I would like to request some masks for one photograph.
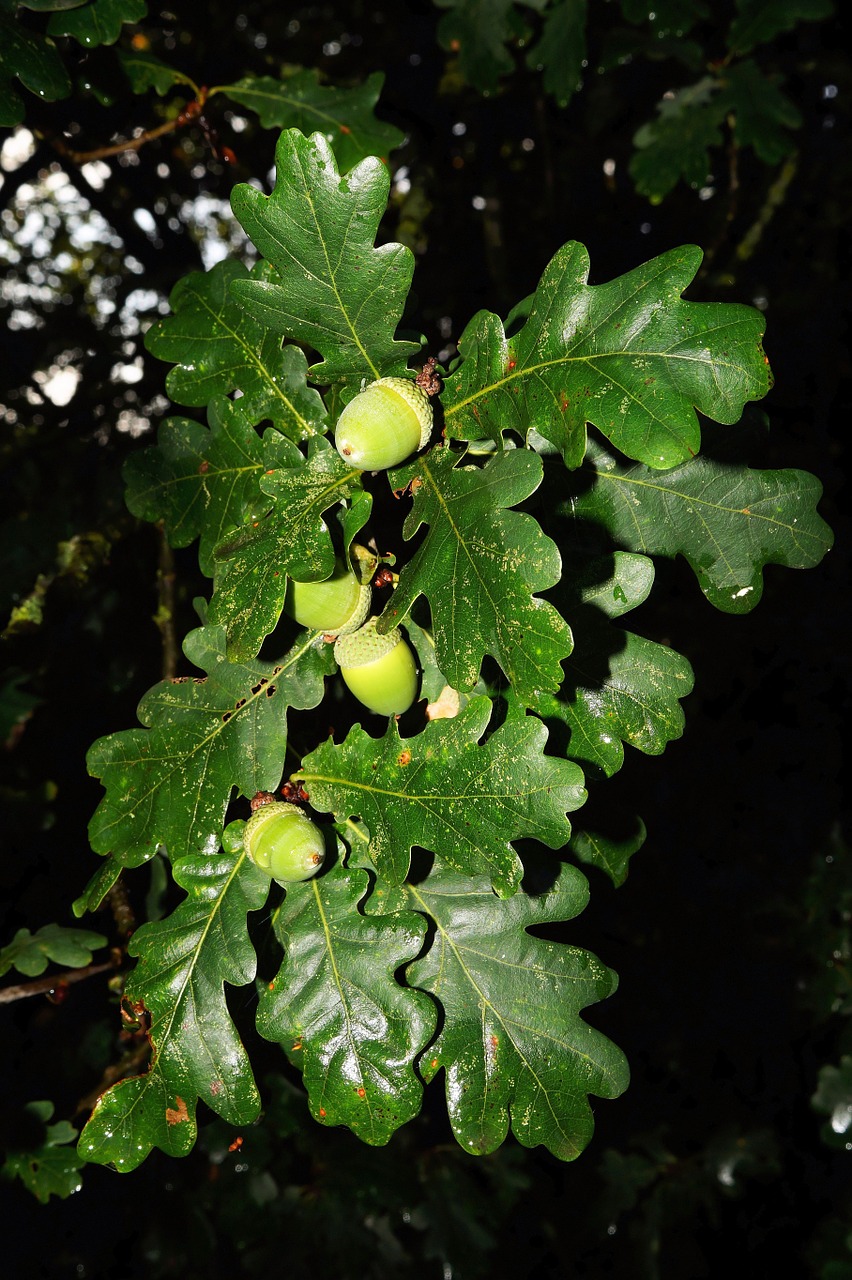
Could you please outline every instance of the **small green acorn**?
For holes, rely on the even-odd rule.
[[[385,377],[373,382],[347,404],[339,417],[335,432],[335,445],[343,460],[362,471],[384,470],[398,465],[427,444],[431,434],[433,419],[432,407],[428,397],[413,381],[403,377]]]
[[[294,805],[282,802],[270,802],[257,808],[245,825],[242,847],[256,866],[282,885],[307,880],[318,872],[325,858],[325,840],[319,827]]]
[[[339,559],[331,576],[323,581],[307,582],[288,581],[284,608],[302,626],[334,636],[346,634],[359,628],[369,613],[372,592],[369,584],[363,584],[355,573]]]
[[[417,669],[413,653],[397,627],[383,636],[376,629],[377,618],[372,617],[358,631],[339,637],[335,644],[334,655],[346,684],[355,697],[374,713],[387,716],[403,714],[413,704],[417,690]]]

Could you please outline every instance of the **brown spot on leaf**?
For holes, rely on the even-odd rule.
[[[179,1096],[177,1096],[175,1109],[167,1108],[165,1114],[168,1125],[172,1125],[189,1122],[189,1116],[187,1106],[184,1100]]]

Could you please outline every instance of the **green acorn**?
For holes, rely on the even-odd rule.
[[[272,801],[257,808],[245,825],[243,836],[243,848],[256,866],[282,885],[307,880],[318,872],[325,858],[325,840],[319,827],[293,804]]]
[[[359,701],[374,713],[388,716],[403,714],[414,702],[417,690],[417,669],[413,653],[397,627],[383,636],[376,629],[377,618],[372,617],[357,631],[341,637],[335,642],[334,655],[344,680],[350,690]]]
[[[369,613],[372,594],[370,584],[362,584],[358,576],[339,559],[331,576],[323,581],[305,582],[289,580],[285,600],[285,610],[302,626],[334,636],[346,634],[359,628]]]
[[[373,382],[346,405],[338,420],[335,433],[335,445],[343,460],[362,471],[384,470],[398,465],[427,444],[432,431],[433,413],[429,397],[412,381],[403,377],[386,377]]]

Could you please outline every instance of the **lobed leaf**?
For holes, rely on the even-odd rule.
[[[395,971],[418,954],[424,941],[425,920],[411,910],[379,918],[362,915],[357,906],[367,891],[367,874],[338,865],[314,880],[290,886],[275,919],[276,933],[286,953],[280,972],[261,992],[257,1027],[266,1038],[280,1042],[293,1061],[302,1067],[313,1117],[325,1125],[347,1125],[363,1140],[376,1146],[386,1143],[396,1129],[419,1113],[423,1085],[414,1070],[414,1060],[434,1032],[435,1008],[424,994],[406,989],[395,980]]]
[[[175,84],[185,84],[197,93],[197,87],[187,75],[163,62],[150,53],[133,49],[118,49],[117,56],[134,93],[141,94],[152,87],[160,97],[169,92]]]
[[[8,1177],[17,1177],[30,1192],[43,1204],[48,1202],[52,1194],[63,1200],[80,1190],[82,1185],[80,1170],[84,1161],[70,1144],[76,1139],[77,1132],[68,1121],[47,1124],[54,1112],[54,1104],[46,1099],[25,1104],[23,1110],[42,1124],[42,1130],[38,1142],[29,1145],[23,1150],[8,1149],[1,1171]]]
[[[165,845],[173,862],[189,854],[210,855],[215,850],[233,787],[247,797],[278,785],[286,746],[288,708],[313,708],[323,699],[324,677],[330,670],[330,654],[302,639],[276,664],[257,661],[245,664],[226,661],[224,632],[211,625],[189,633],[183,647],[188,660],[209,673],[206,679],[182,677],[155,685],[140,702],[138,714],[144,728],[118,732],[96,741],[87,758],[88,771],[102,780],[107,792],[91,819],[89,833],[93,849],[128,867],[150,860],[159,845]]]
[[[587,951],[531,936],[528,928],[575,917],[589,899],[587,881],[577,869],[563,865],[547,892],[533,896],[520,892],[508,901],[495,898],[486,879],[465,877],[438,865],[423,883],[406,886],[409,903],[426,913],[436,926],[429,952],[406,969],[408,983],[428,991],[442,1004],[443,1019],[437,1040],[421,1058],[421,1070],[428,1083],[441,1068],[445,1071],[447,1105],[455,1136],[464,1149],[480,1155],[499,1147],[510,1128],[519,1142],[528,1147],[542,1144],[562,1161],[576,1158],[592,1137],[593,1121],[588,1094],[614,1099],[627,1087],[628,1067],[619,1049],[579,1017],[581,1010],[615,991],[617,977]]]
[[[356,725],[341,745],[326,741],[304,759],[302,767],[294,776],[303,782],[316,809],[333,813],[339,822],[358,815],[370,831],[369,855],[380,876],[398,884],[408,875],[411,849],[417,846],[433,851],[440,861],[469,876],[489,875],[495,892],[506,897],[516,892],[523,870],[511,842],[519,837],[534,837],[553,849],[566,844],[572,830],[565,814],[580,807],[586,798],[581,771],[573,763],[543,755],[548,732],[535,717],[519,717],[503,725],[481,744],[491,716],[491,700],[482,696],[472,699],[453,719],[435,719],[415,737],[401,739],[394,721],[378,743]]]
[[[0,127],[12,127],[22,122],[25,113],[24,104],[14,87],[15,80],[44,100],[53,101],[66,98],[71,92],[71,81],[53,41],[21,26],[11,14],[0,13]]]
[[[758,471],[701,458],[664,473],[638,465],[624,467],[602,449],[589,454],[594,466],[591,485],[566,503],[566,514],[603,525],[620,545],[646,554],[683,555],[696,574],[702,590],[712,605],[728,613],[748,613],[759,601],[763,587],[762,569],[768,562],[798,569],[815,566],[832,546],[833,534],[815,510],[823,489],[814,475],[798,470]]]
[[[93,950],[106,946],[107,938],[93,931],[51,923],[40,927],[33,935],[27,927],[19,929],[10,943],[0,950],[0,977],[14,967],[18,972],[30,977],[42,974],[50,961],[74,968],[81,968],[91,963]]]
[[[706,74],[696,82],[664,97],[657,105],[657,117],[639,127],[633,139],[636,150],[629,164],[629,170],[639,193],[658,203],[682,180],[695,189],[706,186],[711,169],[710,151],[723,145],[722,129],[733,104],[720,78]]]
[[[769,42],[777,35],[793,28],[801,21],[815,21],[829,16],[834,8],[832,0],[737,0],[737,16],[733,19],[728,37],[729,49],[739,54],[746,53],[758,44]]]
[[[48,25],[49,35],[57,37],[73,37],[82,45],[87,48],[114,44],[119,37],[123,24],[139,23],[147,14],[147,0],[89,0],[89,2],[60,13],[54,13]]]
[[[560,107],[566,107],[576,92],[581,88],[587,57],[586,31],[588,12],[587,0],[563,0],[548,6],[544,11],[541,37],[529,51],[526,65],[542,71],[542,83],[545,91],[553,96]]]
[[[284,74],[282,79],[265,76],[245,76],[238,82],[216,87],[234,101],[256,112],[263,127],[294,128],[307,135],[318,129],[331,146],[341,171],[345,171],[369,156],[378,156],[384,159],[404,142],[404,135],[394,126],[375,118],[374,110],[384,84],[384,73],[375,71],[360,85],[349,88],[321,84],[319,72],[314,68],[298,68]]]
[[[436,0],[437,7],[449,10],[439,21],[438,36],[441,45],[457,54],[460,70],[464,80],[485,94],[494,93],[497,89],[500,76],[512,71],[514,64],[506,45],[513,35],[519,34],[519,23],[513,0]]]
[[[306,385],[307,361],[300,348],[290,345],[282,347],[281,337],[242,308],[230,293],[234,280],[273,280],[274,273],[267,263],[257,263],[251,272],[241,263],[227,258],[206,272],[192,272],[180,280],[168,298],[173,314],[155,322],[145,334],[145,346],[154,356],[176,364],[165,379],[168,395],[179,403],[192,406],[206,405],[212,397],[241,392],[239,409],[254,424],[266,419],[291,440],[299,441],[325,431],[326,410],[318,392]]]
[[[726,75],[734,117],[734,135],[739,146],[752,146],[760,159],[770,165],[777,165],[794,149],[789,130],[801,127],[802,117],[799,111],[773,80],[766,76],[752,60],[748,59],[729,68]]]
[[[368,521],[372,498],[362,490],[360,472],[352,469],[324,440],[312,442],[307,462],[297,453],[297,461],[265,474],[259,484],[273,507],[268,515],[216,548],[215,591],[209,608],[209,621],[222,624],[227,632],[229,657],[239,661],[257,653],[265,636],[274,629],[282,610],[286,593],[287,575],[299,581],[325,580],[334,570],[335,550],[324,512],[347,499],[352,502],[345,518],[348,540]]]
[[[533,430],[558,447],[568,467],[578,467],[586,451],[586,423],[592,423],[624,453],[657,469],[669,468],[696,454],[701,444],[696,410],[720,423],[737,422],[746,402],[765,395],[769,385],[768,366],[760,344],[765,322],[757,309],[731,303],[691,303],[679,297],[698,270],[702,255],[694,245],[673,250],[608,283],[588,286],[589,260],[585,247],[571,242],[558,251],[518,318],[526,321],[511,337],[495,315],[482,311],[469,323],[458,344],[464,358],[458,370],[447,379],[442,397],[447,436],[467,439],[498,438],[509,429],[526,439]]]
[[[195,1109],[199,1098],[224,1119],[235,1125],[252,1123],[260,1111],[260,1100],[246,1052],[229,1013],[223,984],[244,985],[255,979],[256,957],[247,933],[246,914],[261,907],[269,893],[270,878],[255,868],[245,854],[218,853],[184,858],[173,866],[174,880],[187,891],[187,897],[167,919],[141,925],[127,948],[140,961],[128,979],[126,999],[137,1015],[150,1014],[151,1066],[145,1075],[123,1080],[100,1097],[78,1143],[78,1151],[88,1161],[113,1164],[122,1173],[135,1169],[155,1146],[172,1156],[186,1155],[196,1137]]]
[[[532,595],[535,590],[552,586],[560,579],[561,563],[558,550],[531,516],[506,510],[536,491],[542,479],[542,459],[530,450],[514,450],[495,455],[484,468],[458,465],[459,457],[448,449],[434,449],[410,466],[393,473],[394,483],[410,486],[415,499],[402,531],[409,541],[425,522],[430,529],[409,562],[402,569],[397,589],[382,616],[383,630],[403,620],[420,594],[428,598],[432,614],[437,663],[449,683],[458,690],[469,690],[476,682],[485,653],[496,658],[519,697],[532,697],[538,689],[557,689],[562,679],[560,662],[571,650],[570,629],[552,605]]]
[[[276,149],[276,184],[269,197],[248,185],[238,185],[231,196],[234,213],[263,256],[275,267],[279,280],[235,279],[231,286],[234,296],[251,315],[280,334],[313,347],[323,358],[309,370],[314,381],[329,383],[339,379],[356,380],[403,372],[409,356],[419,350],[419,343],[396,340],[394,336],[407,297],[413,270],[413,254],[402,245],[390,243],[375,248],[375,239],[385,210],[389,186],[389,172],[379,159],[370,156],[345,175],[339,173],[328,142],[319,132],[306,139],[297,129],[283,131]]]
[[[187,418],[169,418],[160,425],[157,444],[129,456],[122,469],[127,507],[136,517],[151,521],[162,520],[170,545],[183,548],[200,536],[199,562],[202,572],[214,576],[213,551],[227,533],[267,510],[269,503],[261,494],[259,480],[268,469],[303,460],[296,447],[272,430],[261,439],[239,403],[217,397],[208,406],[209,429]]]
[[[631,832],[625,836],[617,837],[607,832],[592,829],[574,830],[569,846],[574,856],[581,862],[598,867],[609,877],[615,887],[620,887],[627,879],[629,859],[643,846],[647,834],[645,825],[641,818],[635,817]]]

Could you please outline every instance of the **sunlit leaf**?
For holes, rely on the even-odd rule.
[[[554,585],[559,579],[561,564],[557,548],[531,516],[507,510],[533,493],[542,480],[542,460],[533,451],[517,450],[498,454],[483,468],[459,465],[459,456],[448,449],[434,449],[415,463],[393,474],[394,485],[411,485],[415,503],[404,524],[404,537],[412,539],[424,523],[430,527],[415,553],[401,571],[398,587],[383,615],[383,626],[402,621],[420,594],[429,598],[438,666],[452,687],[467,691],[476,683],[484,654],[493,655],[521,698],[536,690],[558,688],[562,678],[560,662],[571,650],[570,630],[553,606],[532,593]]]
[[[205,273],[195,272],[181,278],[169,298],[173,314],[155,322],[144,335],[147,349],[158,358],[176,363],[165,380],[169,396],[180,404],[203,407],[215,396],[241,392],[239,409],[253,424],[268,419],[291,440],[300,441],[325,430],[326,411],[320,395],[306,384],[307,360],[299,347],[282,345],[281,335],[264,326],[234,300],[229,289],[234,279],[272,280],[275,275],[266,263],[258,263],[251,272],[241,263],[228,258]]]
[[[187,897],[166,919],[141,926],[134,934],[128,950],[140,960],[127,982],[126,1002],[140,1018],[150,1017],[151,1064],[146,1074],[121,1081],[101,1096],[79,1139],[78,1150],[89,1161],[112,1164],[122,1173],[135,1169],[155,1146],[173,1156],[185,1155],[196,1141],[196,1100],[203,1099],[211,1109],[233,1124],[247,1124],[256,1118],[261,1104],[249,1061],[230,1015],[224,995],[224,983],[241,986],[254,980],[257,960],[247,932],[246,913],[261,908],[269,892],[270,879],[252,865],[245,854],[218,853],[181,859],[173,869],[175,881],[187,891]]]
[[[379,224],[386,208],[390,174],[380,160],[371,156],[341,177],[328,143],[319,132],[307,138],[294,128],[281,134],[276,151],[276,184],[270,197],[247,185],[238,185],[232,195],[233,211],[261,253],[275,267],[279,280],[235,280],[231,286],[235,297],[257,320],[287,337],[308,344],[323,357],[309,372],[316,382],[368,378],[404,371],[408,357],[419,349],[419,343],[395,339],[395,332],[408,294],[413,268],[413,254],[399,243],[374,247]]]
[[[227,533],[245,524],[247,517],[261,515],[270,505],[260,490],[260,479],[268,469],[302,459],[297,449],[272,430],[262,440],[242,410],[242,400],[236,403],[223,398],[211,401],[208,409],[209,429],[187,418],[169,418],[160,425],[157,444],[130,456],[122,469],[128,507],[135,516],[151,521],[162,520],[171,546],[185,547],[200,536],[199,559],[201,571],[213,577],[213,551]]]
[[[477,1155],[495,1150],[510,1130],[523,1146],[543,1145],[561,1160],[575,1159],[591,1138],[594,1123],[587,1095],[614,1099],[626,1088],[628,1077],[626,1061],[615,1045],[580,1018],[580,1011],[614,992],[617,977],[586,950],[532,936],[528,928],[575,917],[589,899],[586,880],[574,867],[562,866],[548,890],[531,897],[522,892],[507,900],[495,898],[486,879],[465,876],[437,867],[424,882],[406,887],[407,900],[434,920],[435,930],[428,953],[405,971],[409,982],[430,992],[440,1003],[444,1012],[439,1036],[420,1061],[427,1082],[443,1069],[446,1074],[446,1099],[453,1130],[463,1148]]]
[[[107,792],[89,824],[90,839],[95,852],[110,853],[125,866],[136,866],[151,858],[160,844],[165,846],[173,862],[188,854],[211,854],[215,850],[232,790],[236,787],[246,798],[275,787],[281,778],[286,743],[288,707],[316,707],[323,695],[323,677],[330,671],[330,654],[302,640],[278,663],[255,661],[244,665],[226,660],[224,632],[211,625],[191,632],[183,645],[188,660],[209,673],[206,679],[185,677],[161,682],[145,695],[137,712],[144,727],[118,732],[95,742],[87,758],[88,771],[102,780]]]
[[[216,548],[215,591],[209,610],[209,621],[222,624],[227,630],[229,656],[233,659],[249,658],[258,652],[264,637],[274,629],[283,608],[288,575],[299,581],[323,580],[331,575],[335,562],[334,546],[324,513],[345,500],[352,502],[347,524],[350,539],[367,521],[372,502],[361,486],[361,473],[348,466],[334,449],[320,439],[313,444],[307,462],[298,454],[298,461],[263,476],[260,487],[270,500],[271,512],[263,519],[252,523]]]
[[[466,439],[497,438],[510,429],[526,439],[532,429],[557,446],[569,467],[578,467],[586,451],[586,423],[594,424],[620,451],[653,467],[666,469],[696,454],[701,444],[697,411],[718,422],[737,422],[747,401],[763,397],[769,386],[768,367],[760,345],[765,321],[758,310],[737,304],[685,302],[680,296],[697,272],[703,254],[693,245],[673,250],[608,283],[589,287],[589,258],[583,246],[571,242],[556,253],[524,311],[524,323],[510,337],[497,316],[481,311],[462,334],[459,345],[464,358],[458,371],[447,379],[442,398],[447,435]]]
[[[333,813],[340,822],[357,814],[370,830],[369,856],[381,875],[398,884],[408,874],[411,849],[417,846],[433,851],[440,861],[468,875],[489,875],[496,893],[509,896],[517,889],[523,869],[511,842],[519,837],[533,837],[554,849],[568,842],[571,828],[565,813],[580,807],[585,799],[582,773],[574,764],[543,754],[548,732],[535,717],[516,717],[481,742],[493,712],[489,698],[477,697],[453,718],[434,720],[417,736],[401,739],[393,721],[378,742],[356,725],[340,746],[329,740],[306,757],[296,776],[303,782],[316,809]]]
[[[394,973],[421,950],[425,931],[423,916],[409,911],[379,918],[362,915],[357,908],[367,889],[367,875],[361,871],[345,871],[339,864],[325,874],[305,883],[290,886],[275,919],[275,930],[286,954],[278,975],[261,991],[258,1026],[263,1036],[280,1042],[294,1063],[302,1067],[314,1118],[327,1125],[347,1124],[361,1139],[376,1146],[387,1142],[396,1128],[410,1120],[420,1110],[422,1085],[414,1070],[414,1060],[435,1029],[435,1007],[428,998],[397,983]]]

